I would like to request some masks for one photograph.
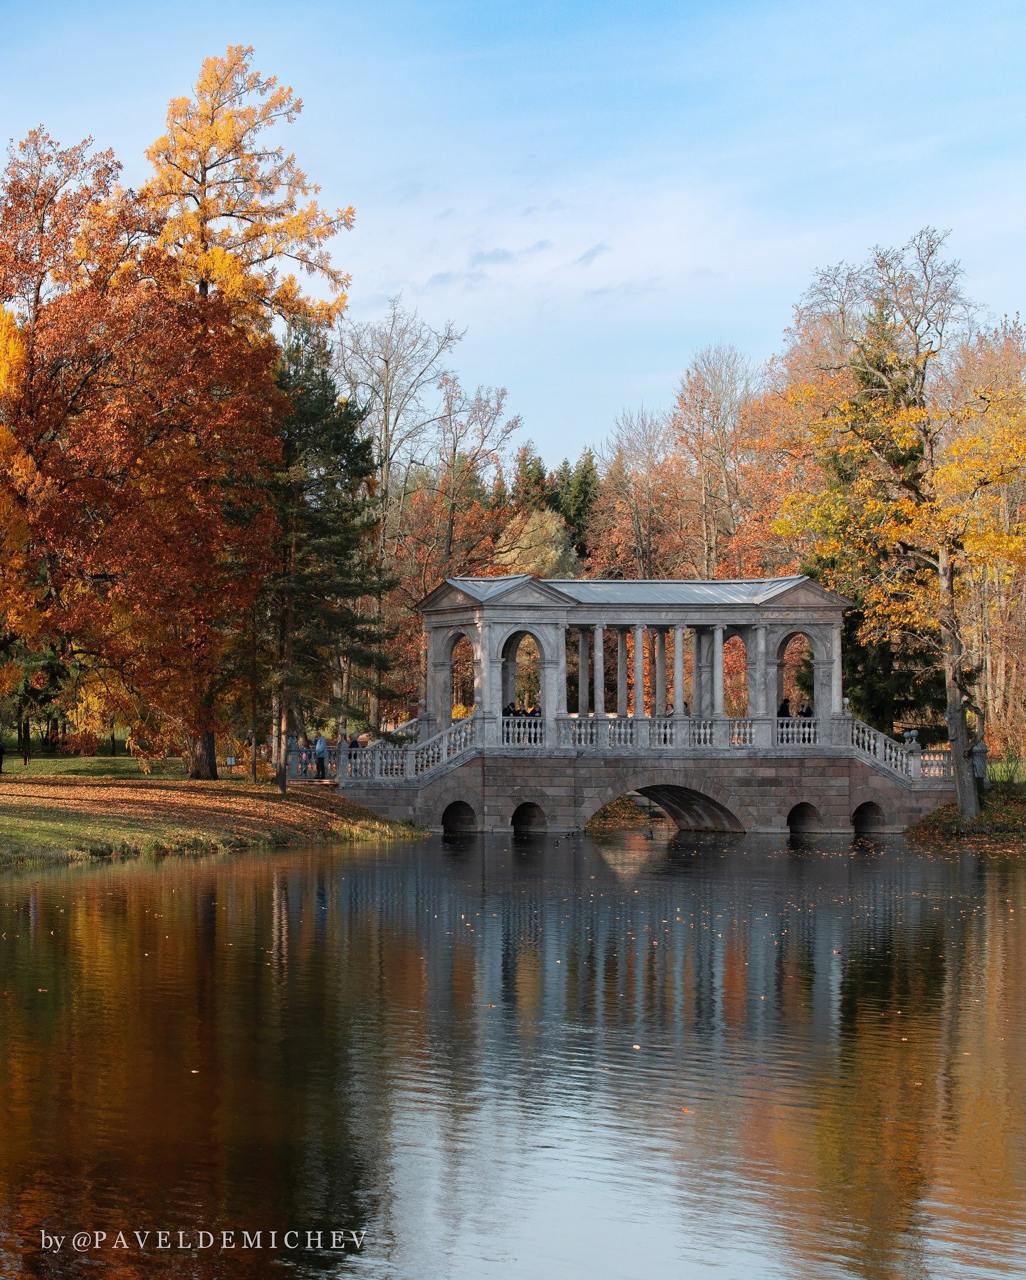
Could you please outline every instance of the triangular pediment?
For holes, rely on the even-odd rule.
[[[775,592],[769,593],[760,600],[760,604],[775,607],[783,606],[789,608],[812,607],[827,607],[844,609],[852,606],[852,602],[843,596],[829,591],[810,578],[804,578]]]
[[[542,580],[533,579],[526,582],[511,586],[508,590],[496,593],[487,600],[488,605],[500,606],[504,609],[512,607],[553,606],[572,606],[577,603],[574,599]]]
[[[417,610],[424,611],[444,610],[457,608],[478,607],[481,601],[453,583],[446,580],[415,605]]]
[[[466,607],[549,606],[553,605],[572,606],[575,602],[573,598],[543,580],[527,575],[516,575],[502,578],[455,578],[447,580],[421,600],[416,607],[421,611],[436,611]]]

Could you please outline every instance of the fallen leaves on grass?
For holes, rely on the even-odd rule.
[[[401,834],[402,829],[347,801],[327,787],[297,788],[284,799],[267,786],[226,782],[217,783],[77,778],[30,778],[0,780],[0,822],[10,829],[24,823],[28,840],[33,823],[41,821],[73,834],[77,828],[94,833],[108,822],[113,832],[112,849],[152,848],[172,850],[199,847],[236,847],[255,843],[292,844],[307,841],[357,839]],[[82,846],[70,840],[68,852]]]

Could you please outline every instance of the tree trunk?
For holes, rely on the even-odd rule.
[[[257,659],[258,638],[256,616],[256,607],[254,606],[252,623],[250,684],[250,720],[251,752],[250,771],[251,781],[256,783],[258,779],[258,682]]]
[[[279,701],[279,720],[277,730],[279,741],[279,763],[276,774],[276,779],[279,791],[283,797],[287,795],[288,781],[288,699],[283,695]]]
[[[381,676],[380,672],[376,667],[372,674],[373,683],[368,694],[368,721],[371,728],[376,731],[380,730]],[[380,592],[375,597],[375,612],[376,634],[380,636],[382,628],[383,608],[383,602]]]
[[[971,755],[972,739],[968,728],[965,703],[961,681],[963,649],[958,627],[954,586],[954,573],[949,552],[943,548],[938,557],[938,575],[940,595],[940,621],[943,640],[943,661],[946,697],[946,716],[957,802],[963,817],[972,818],[980,814],[980,805]]]
[[[288,730],[290,691],[290,682],[292,673],[294,606],[291,588],[286,593],[284,606],[279,626],[278,665],[278,716],[276,730],[278,759],[276,769],[276,783],[282,796],[287,795],[288,779]]]
[[[188,745],[188,776],[190,780],[218,780],[216,757],[216,744],[214,730],[207,730],[191,738]]]
[[[280,709],[280,695],[276,688],[272,691],[271,704],[271,762],[272,768],[276,774],[280,764],[281,744],[279,729]]]

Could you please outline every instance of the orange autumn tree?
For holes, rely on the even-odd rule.
[[[2,182],[0,304],[4,309],[3,391],[0,397],[0,503],[11,516],[4,524],[0,600],[5,629],[46,638],[82,670],[101,672],[146,739],[154,745],[185,744],[195,774],[217,721],[218,680],[231,631],[254,595],[271,545],[271,524],[260,493],[278,454],[270,416],[275,405],[273,344],[240,332],[223,302],[182,289],[178,267],[156,243],[157,229],[144,205],[116,186],[118,168],[109,153],[90,155],[87,143],[65,150],[39,131],[12,153]]]
[[[335,320],[345,307],[348,277],[333,264],[328,247],[334,234],[353,225],[353,209],[323,210],[314,199],[318,190],[284,147],[274,145],[267,134],[295,120],[303,106],[291,89],[251,68],[252,47],[231,45],[224,56],[205,59],[196,83],[194,99],[178,98],[169,103],[166,132],[146,152],[156,172],[141,194],[162,220],[160,242],[177,264],[183,280],[204,301],[216,299],[239,331],[259,345],[276,320],[320,326]],[[213,736],[209,736],[203,760],[195,765],[196,776],[216,777]],[[318,300],[302,293],[296,271],[326,287],[328,296]],[[289,680],[289,672],[278,673],[279,696]]]

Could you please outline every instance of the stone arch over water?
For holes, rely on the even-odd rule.
[[[536,802],[521,802],[512,813],[511,824],[514,834],[520,836],[540,835],[545,833],[547,826],[547,821],[543,810]]]
[[[741,833],[757,825],[743,804],[734,796],[710,781],[677,771],[662,775],[649,771],[610,780],[611,784],[606,795],[594,795],[583,801],[580,811],[580,826],[584,827],[599,810],[625,794],[640,794],[659,806],[681,830]]]
[[[792,835],[802,835],[811,834],[821,830],[823,826],[821,814],[815,806],[807,802],[800,802],[792,807],[787,816],[787,826]]]
[[[478,828],[477,816],[473,807],[465,801],[457,800],[448,804],[443,811],[441,817],[441,825],[443,833],[447,835],[463,835],[475,832]]]

